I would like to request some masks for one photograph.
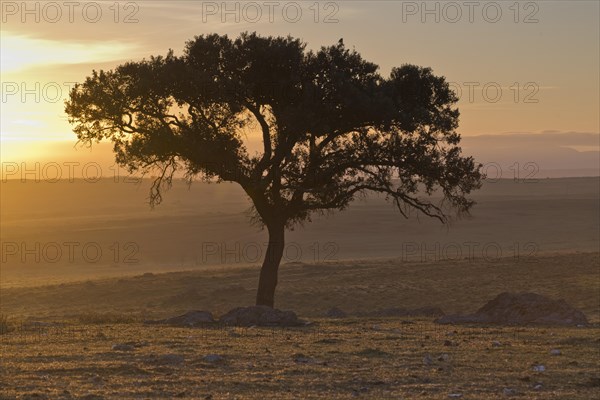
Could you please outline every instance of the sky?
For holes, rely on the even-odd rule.
[[[262,1],[251,2],[173,1],[112,1],[106,2],[25,2],[1,1],[0,55],[1,65],[0,155],[3,163],[41,159],[59,161],[83,156],[106,160],[111,159],[110,148],[102,145],[92,151],[75,147],[76,138],[64,114],[64,102],[72,85],[85,79],[93,69],[111,69],[127,61],[164,54],[171,48],[179,55],[186,41],[197,35],[217,32],[235,37],[242,31],[255,31],[264,35],[292,35],[306,41],[309,49],[334,44],[342,37],[346,46],[356,49],[366,59],[379,65],[385,77],[393,67],[408,63],[431,67],[437,75],[444,75],[459,95],[460,123],[459,131],[471,146],[485,146],[487,158],[494,158],[493,146],[500,149],[523,146],[515,133],[538,136],[526,146],[559,146],[582,152],[597,152],[600,127],[600,1],[458,1],[454,2],[372,1]],[[494,140],[467,140],[480,135],[493,135]],[[558,168],[549,156],[546,169]],[[547,136],[561,137],[558,145]]]

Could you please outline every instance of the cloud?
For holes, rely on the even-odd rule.
[[[136,45],[119,41],[103,41],[81,42],[62,40],[52,40],[36,38],[25,35],[15,35],[8,32],[3,32],[0,41],[0,67],[3,73],[15,72],[41,66],[68,64],[96,63],[127,58],[136,47]]]
[[[463,137],[461,145],[465,154],[474,156],[477,162],[484,164],[493,164],[501,167],[504,177],[512,176],[519,171],[522,175],[533,164],[542,177],[542,171],[562,170],[557,174],[546,174],[550,176],[600,176],[600,133],[580,132],[565,132],[547,131],[539,133],[517,133],[495,134]]]

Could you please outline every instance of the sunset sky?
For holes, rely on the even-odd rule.
[[[163,2],[153,1],[76,3],[71,10],[64,3],[28,2],[26,11],[20,2],[3,1],[1,33],[1,151],[2,161],[19,161],[33,159],[62,159],[76,156],[75,138],[63,110],[69,88],[75,82],[81,81],[95,69],[111,69],[124,62],[166,53],[170,47],[179,55],[185,42],[195,35],[215,32],[236,37],[242,31],[256,31],[264,35],[290,35],[301,38],[313,49],[336,43],[342,36],[346,45],[357,50],[367,59],[380,65],[384,77],[394,66],[409,63],[432,67],[436,74],[443,75],[460,91],[461,132],[464,137],[490,134],[560,132],[599,133],[600,10],[599,1],[549,1],[527,2],[475,2],[471,10],[461,2],[428,2],[427,10],[422,9],[424,3],[392,1],[284,2],[256,2],[246,7],[244,3],[228,3],[230,14],[224,14],[220,2]],[[598,151],[597,141],[575,141],[569,146]],[[94,155],[107,158],[108,150],[99,148]],[[262,16],[255,13],[260,5]]]

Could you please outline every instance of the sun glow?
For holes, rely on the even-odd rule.
[[[0,54],[1,58],[0,64],[3,74],[40,66],[67,64],[76,64],[108,61],[125,57],[133,51],[135,46],[128,43],[109,41],[101,41],[94,43],[81,43],[73,41],[60,41],[35,38],[3,32],[0,40],[1,46]]]

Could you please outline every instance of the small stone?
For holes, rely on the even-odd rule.
[[[495,347],[500,347],[502,346],[501,342],[497,341],[492,341],[492,346]]]
[[[557,349],[552,349],[551,351],[550,349],[550,354],[554,356],[562,355],[561,354],[561,350]]]
[[[533,387],[534,390],[538,391],[542,389],[543,389],[543,384],[538,382],[539,383],[535,383]]]
[[[214,363],[218,362],[223,361],[223,357],[219,355],[215,354],[210,354],[203,357],[203,360],[207,362]]]
[[[462,398],[463,396],[463,394],[461,393],[452,393],[447,396],[450,398]]]
[[[325,316],[331,318],[345,318],[348,316],[346,312],[337,307],[333,307],[326,312]]]
[[[430,354],[426,354],[423,358],[423,363],[426,365],[432,365],[433,363],[433,359],[432,359]]]
[[[515,389],[511,388],[504,388],[503,391],[503,395],[508,396],[514,396],[518,393],[517,392]]]
[[[315,360],[313,358],[306,356],[305,355],[301,353],[298,353],[292,356],[294,362],[301,364],[310,364],[315,363]]]
[[[533,366],[533,371],[538,372],[544,372],[546,369],[544,365],[538,364]]]
[[[438,361],[448,361],[450,357],[449,356],[447,353],[445,353],[441,354],[438,358]]]
[[[129,344],[115,344],[112,346],[112,350],[115,351],[134,351],[135,349],[135,347],[133,345]]]

